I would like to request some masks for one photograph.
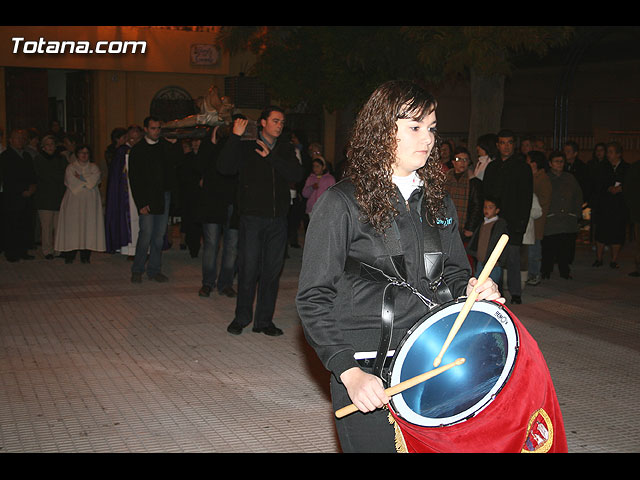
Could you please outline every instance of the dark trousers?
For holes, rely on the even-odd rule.
[[[557,262],[559,272],[561,277],[566,278],[570,275],[569,265],[572,260],[573,245],[575,241],[575,234],[569,233],[560,233],[562,234],[545,235],[542,241],[542,254],[541,271],[542,275],[547,276],[553,271],[554,265]]]
[[[336,427],[342,451],[346,453],[396,453],[395,444],[395,432],[394,427],[388,420],[389,411],[385,409],[379,409],[365,414],[359,411],[335,420]],[[331,375],[330,385],[333,409],[335,411],[352,403],[343,384],[339,383],[333,375]]]
[[[201,223],[191,220],[186,222],[181,229],[185,234],[185,243],[188,248],[190,255],[194,258],[198,256],[201,246],[203,235],[203,226]]]
[[[4,239],[3,246],[7,260],[14,261],[19,259],[26,255],[33,242],[33,213],[31,209],[25,209],[21,210],[5,210],[3,213],[4,219],[3,229]]]
[[[522,291],[521,279],[520,270],[521,272],[520,264],[521,246],[509,244],[505,247],[506,257],[507,281],[507,287],[511,296],[520,296]]]
[[[287,217],[270,218],[244,215],[239,218],[238,255],[238,290],[235,322],[244,327],[254,322],[253,329],[261,329],[271,325],[273,318],[279,286],[279,280],[284,261],[284,257],[287,239]],[[253,312],[254,299],[256,299],[255,316]]]
[[[298,192],[298,196],[293,201],[288,214],[288,241],[290,246],[296,246],[299,244],[298,239],[298,230],[303,220],[305,214],[306,200]]]

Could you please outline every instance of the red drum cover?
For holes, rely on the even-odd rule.
[[[401,452],[420,453],[566,453],[568,449],[562,416],[551,377],[545,360],[536,342],[513,313],[509,311],[519,335],[520,343],[517,357],[511,375],[497,397],[483,410],[469,419],[453,425],[438,427],[424,427],[411,424],[402,419],[390,407],[390,421],[395,424],[397,437],[397,450]]]

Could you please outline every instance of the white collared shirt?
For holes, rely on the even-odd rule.
[[[415,171],[409,175],[404,177],[396,176],[392,176],[392,180],[394,184],[398,187],[406,202],[415,190],[423,184],[422,180],[418,176]]]

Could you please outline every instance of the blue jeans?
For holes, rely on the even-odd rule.
[[[203,237],[202,282],[203,286],[208,286],[212,288],[217,287],[219,292],[227,288],[232,286],[236,267],[238,240],[238,230],[229,227],[229,221],[232,212],[233,206],[229,206],[229,210],[226,225],[207,223],[202,224]],[[222,239],[222,247],[219,273],[216,276],[218,254],[221,237]]]
[[[498,286],[502,290],[501,280],[502,282],[502,267],[498,266],[494,266],[489,276]],[[478,261],[476,267],[476,279],[480,274],[484,266],[484,262]]]
[[[541,267],[542,251],[541,240],[536,239],[534,244],[528,246],[528,276],[531,277],[539,276],[541,272]]]
[[[164,237],[168,223],[168,214],[170,202],[170,192],[165,192],[165,209],[163,213],[155,215],[153,214],[139,215],[139,232],[136,246],[135,255],[132,267],[132,273],[144,273],[146,264],[147,276],[152,277],[161,272],[161,267],[162,251],[164,243]],[[147,253],[149,258],[147,263]]]

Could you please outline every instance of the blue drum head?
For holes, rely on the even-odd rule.
[[[494,302],[480,301],[475,303],[442,359],[441,365],[445,365],[459,358],[465,358],[465,362],[446,371],[393,397],[391,403],[395,412],[408,422],[423,426],[443,426],[457,423],[477,414],[491,402],[502,388],[509,377],[516,359],[518,344],[517,330],[508,311]],[[390,387],[433,369],[433,362],[438,355],[463,304],[463,299],[442,306],[418,322],[405,337],[396,351],[390,370]]]

